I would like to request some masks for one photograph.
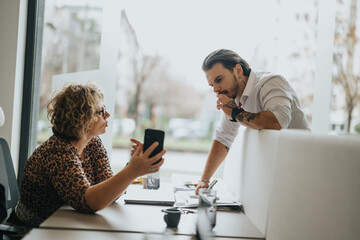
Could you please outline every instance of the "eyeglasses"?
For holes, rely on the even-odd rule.
[[[97,114],[101,114],[105,119],[106,115],[106,111],[107,113],[106,108],[106,106],[105,105],[101,108],[102,109],[96,112]]]

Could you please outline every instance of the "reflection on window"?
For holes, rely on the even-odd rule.
[[[360,57],[359,53],[360,45],[359,41],[360,31],[360,24],[358,16],[360,12],[359,9],[359,2],[356,0],[343,0],[341,1],[337,1],[337,6],[336,25],[334,41],[334,56],[333,79],[331,110],[331,114],[330,118],[331,122],[331,130],[335,133],[347,133],[360,134],[360,113],[359,109],[360,99],[360,73],[359,69]]]

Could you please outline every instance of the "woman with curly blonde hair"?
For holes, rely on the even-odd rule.
[[[159,143],[155,143],[143,153],[142,145],[136,148],[132,155],[128,165],[115,176],[111,170],[107,153],[98,135],[105,133],[110,115],[103,104],[104,96],[95,85],[89,84],[84,85],[78,84],[65,87],[54,96],[47,104],[48,116],[52,125],[53,135],[35,150],[26,163],[20,191],[20,199],[14,212],[10,218],[10,222],[36,227],[63,205],[66,204],[83,213],[93,213],[104,208],[116,200],[125,190],[132,181],[142,175],[158,171],[164,160],[162,159],[159,163],[152,165],[158,159],[163,157],[165,150],[152,157],[148,157]]]

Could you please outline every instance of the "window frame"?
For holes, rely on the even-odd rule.
[[[19,161],[17,182],[20,187],[24,171],[25,164],[32,151],[36,146],[36,136],[38,113],[38,108],[33,105],[39,101],[41,57],[44,12],[45,0],[28,0],[26,34],[24,70],[23,85],[22,104],[20,134],[20,138]]]

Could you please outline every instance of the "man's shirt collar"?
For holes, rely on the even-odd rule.
[[[251,71],[248,80],[243,93],[241,96],[237,96],[236,99],[237,101],[235,102],[239,102],[243,105],[244,105],[246,101],[253,89],[255,84],[256,79],[256,75],[252,69]]]

